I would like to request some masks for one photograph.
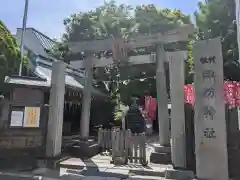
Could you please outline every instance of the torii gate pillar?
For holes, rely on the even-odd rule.
[[[171,149],[171,153],[172,163],[175,168],[185,169],[186,167],[186,142],[185,123],[185,119],[184,98],[184,94],[185,74],[184,67],[185,61],[187,58],[187,51],[175,51],[168,57],[170,73],[170,85],[171,107],[171,138],[172,142]]]
[[[82,110],[80,127],[80,131],[81,139],[83,140],[87,140],[89,136],[89,130],[90,118],[91,100],[92,82],[92,76],[93,78],[92,71],[92,63],[93,57],[92,55],[88,55],[87,58],[84,59],[85,73],[84,85],[83,96],[82,105],[83,103]]]
[[[156,49],[156,62],[157,66],[156,71],[156,78],[157,92],[158,112],[159,135],[159,142],[161,146],[164,146],[169,147],[170,145],[170,130],[169,125],[170,125],[169,121],[168,108],[168,97],[166,85],[166,76],[164,68],[164,63],[166,58],[166,54],[163,45],[159,44],[157,44]]]
[[[52,70],[51,86],[50,95],[50,100],[49,117],[48,126],[47,139],[46,150],[46,154],[48,157],[52,157],[57,156],[61,154],[62,136],[63,116],[64,104],[65,84],[65,71],[66,65],[63,61],[58,61],[53,63]]]
[[[158,113],[159,135],[159,144],[155,144],[154,150],[155,151],[151,153],[150,157],[150,161],[153,163],[163,164],[167,164],[171,163],[171,157],[170,136],[170,123],[168,111],[168,97],[166,85],[166,76],[164,66],[164,62],[166,61],[167,55],[164,49],[163,44],[157,44],[156,47],[156,66],[157,64],[156,73],[156,85],[157,91]]]
[[[173,163],[174,167],[179,168],[186,168],[185,133],[185,124],[184,101],[184,79],[185,81],[184,72],[184,62],[186,58],[187,51],[182,51],[168,52],[170,53],[165,52],[163,45],[158,44],[156,50],[156,59],[157,63],[156,76],[158,106],[158,110],[159,134],[159,144],[155,146],[155,152],[152,153],[150,158],[151,162],[159,163],[164,164]],[[170,83],[171,89],[170,93],[171,99],[171,117],[169,119],[168,108],[168,97],[166,85],[166,75],[164,69],[164,62],[168,62],[170,71]],[[171,146],[170,143],[170,133],[171,135]],[[170,125],[171,123],[171,134],[170,131]]]

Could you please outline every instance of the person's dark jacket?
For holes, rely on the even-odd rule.
[[[140,110],[139,111],[138,107],[130,107],[126,114],[125,119],[126,125],[126,129],[130,129],[132,133],[140,133],[145,132],[145,121]]]

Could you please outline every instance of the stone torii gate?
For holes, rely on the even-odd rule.
[[[197,41],[193,49],[193,53],[195,58],[195,92],[196,96],[195,111],[195,137],[196,171],[198,178],[205,179],[220,180],[224,180],[228,179],[228,160],[226,136],[226,127],[223,92],[223,61],[221,47],[221,39],[218,38],[209,40]],[[180,41],[187,41],[188,37],[193,31],[193,26],[185,26],[176,30],[161,34],[131,38],[127,43],[130,48],[156,46],[155,56],[156,60],[155,62],[151,55],[138,56],[130,59],[132,69],[136,64],[157,64],[156,74],[158,101],[159,123],[159,144],[155,148],[160,155],[169,150],[170,143],[168,110],[167,105],[166,79],[163,63],[169,61],[171,88],[171,99],[172,109],[171,118],[172,162],[175,167],[181,168],[185,168],[186,164],[185,137],[184,97],[183,87],[184,85],[184,61],[186,58],[186,51],[165,52],[163,45]],[[63,119],[63,106],[65,87],[65,65],[61,60],[53,63],[52,77],[50,99],[49,117],[47,139],[47,150],[46,155],[52,157],[61,154],[62,127]],[[71,44],[72,50],[75,52],[90,50],[89,56],[85,59],[85,69],[86,73],[84,89],[83,108],[81,124],[81,137],[87,140],[89,132],[89,118],[91,102],[92,74],[92,65],[104,68],[104,64],[113,63],[113,59],[94,59],[91,54],[94,52],[109,50],[114,42],[112,40],[104,40]],[[211,92],[210,94],[205,92]]]
[[[126,46],[131,49],[142,47],[156,47],[155,55],[145,55],[129,57],[128,61],[131,65],[146,64],[151,64],[156,63],[156,81],[157,85],[158,107],[159,134],[159,144],[156,148],[161,155],[161,151],[166,151],[166,147],[170,152],[170,134],[168,110],[168,97],[166,87],[166,76],[164,70],[164,62],[169,62],[171,85],[171,100],[172,108],[171,127],[172,149],[172,161],[175,167],[184,168],[186,164],[185,161],[185,126],[184,103],[184,59],[185,61],[187,52],[185,51],[165,52],[163,45],[180,42],[188,42],[188,36],[194,32],[194,27],[190,25],[186,25],[176,29],[162,33],[163,32],[151,35],[141,35],[129,38],[126,43]],[[84,60],[85,76],[86,74],[83,96],[83,103],[80,134],[82,139],[87,139],[89,135],[89,128],[91,100],[92,76],[92,67],[103,67],[109,64],[113,64],[113,58],[97,59],[91,55],[102,51],[107,51],[111,50],[114,43],[114,39],[108,38],[110,39],[90,41],[69,43],[69,47],[73,53],[87,52],[88,56]]]

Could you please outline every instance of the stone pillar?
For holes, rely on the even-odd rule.
[[[156,73],[156,80],[157,92],[158,112],[159,133],[159,144],[155,144],[154,151],[151,153],[150,158],[150,162],[154,163],[163,164],[169,164],[171,163],[170,144],[170,133],[168,107],[168,97],[166,85],[166,78],[164,66],[164,62],[166,58],[166,53],[162,44],[157,44],[156,49],[156,66],[157,64]]]
[[[92,82],[92,63],[93,57],[94,56],[90,55],[85,58],[84,61],[85,71],[84,86],[83,95],[82,106],[82,110],[80,127],[80,131],[81,139],[87,139],[89,135],[89,128],[90,118],[91,100]]]
[[[50,98],[49,117],[48,124],[47,141],[46,152],[47,156],[51,157],[59,155],[61,153],[62,137],[63,116],[64,105],[65,85],[65,68],[66,66],[64,62],[60,61],[53,62],[52,71],[51,83]]]
[[[227,150],[226,133],[225,110],[223,90],[223,65],[221,41],[220,37],[215,39],[200,41],[196,42],[193,53],[194,53],[195,63],[195,93],[196,97],[195,106],[195,137],[196,171],[198,179],[225,180],[228,180],[228,161]]]
[[[171,148],[172,160],[173,166],[177,168],[185,168],[186,166],[186,159],[185,126],[185,121],[184,100],[184,91],[185,77],[184,65],[186,57],[186,53],[182,52],[183,51],[178,52],[176,51],[169,56],[169,63],[170,81],[170,85],[171,107],[171,132],[172,144]]]
[[[156,73],[157,96],[158,108],[158,112],[159,132],[159,142],[161,146],[169,146],[170,144],[170,131],[169,124],[168,105],[168,97],[166,85],[166,77],[164,67],[164,62],[166,58],[166,53],[164,50],[164,49],[163,45],[159,44],[158,44],[156,48],[156,62],[157,66]]]

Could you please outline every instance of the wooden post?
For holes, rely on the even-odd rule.
[[[143,146],[142,141],[143,137],[142,134],[143,136],[142,132],[140,135],[139,133],[139,163],[142,163],[143,155]]]
[[[133,135],[131,131],[130,130],[129,141],[129,158],[131,164],[133,161]]]
[[[112,147],[111,134],[111,129],[109,129],[108,131],[108,135],[109,139],[108,137],[109,141],[109,153]]]
[[[111,133],[112,139],[112,159],[114,162],[116,151],[116,131],[114,130],[113,129]]]
[[[145,166],[149,163],[147,161],[146,158],[146,136],[144,132],[143,135],[143,158],[142,165]]]
[[[134,141],[133,139],[134,147],[134,163],[137,163],[137,154],[138,148],[137,137],[137,133],[134,133]]]
[[[129,157],[129,154],[130,150],[129,152],[130,145],[129,147],[130,143],[130,136],[131,132],[129,129],[124,132],[126,132],[125,137],[125,162],[127,165]]]
[[[103,144],[102,146],[103,136],[103,132],[102,128],[99,128],[98,133],[98,144],[101,149],[102,152],[103,149]]]
[[[106,133],[106,149],[108,152],[110,145],[110,141],[109,134],[109,130],[107,128]]]

